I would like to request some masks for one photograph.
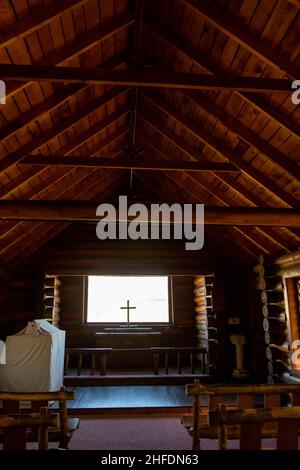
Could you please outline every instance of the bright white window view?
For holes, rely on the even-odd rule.
[[[88,323],[105,323],[124,324],[129,325],[141,323],[169,323],[169,301],[168,276],[163,276],[88,276],[87,281],[87,294],[86,319]]]

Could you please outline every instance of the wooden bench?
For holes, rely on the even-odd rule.
[[[68,449],[68,444],[74,432],[79,427],[79,418],[74,418],[70,419],[67,415],[67,400],[74,400],[76,394],[72,391],[68,391],[63,388],[60,391],[54,392],[22,393],[16,392],[0,392],[0,401],[2,401],[2,415],[20,414],[28,412],[28,408],[24,409],[21,408],[21,402],[31,402],[30,412],[39,412],[41,407],[48,407],[49,402],[58,402],[59,410],[58,408],[59,420],[58,426],[49,429],[49,439],[54,442],[59,441],[59,448]],[[33,432],[28,436],[28,440],[37,441],[37,434]]]
[[[40,412],[26,415],[22,414],[4,416],[0,416],[0,427],[3,431],[3,450],[25,450],[27,441],[27,429],[38,429],[38,434],[39,450],[48,450],[48,427],[57,427],[59,415],[57,414],[51,413],[47,407],[41,407]]]
[[[208,411],[214,411],[218,409],[220,404],[224,404],[227,409],[237,409],[254,408],[259,406],[268,407],[279,407],[285,404],[284,401],[289,397],[290,402],[293,406],[300,405],[300,385],[290,384],[276,384],[268,385],[264,384],[252,385],[209,385],[205,386],[197,381],[186,386],[186,395],[194,397],[193,415],[182,416],[182,422],[192,437],[192,447],[194,451],[200,449],[200,438],[217,439],[218,435],[218,427],[208,424]],[[263,430],[264,437],[273,437],[275,430],[274,425],[268,423]],[[239,436],[237,429],[228,434],[228,439],[235,439]],[[257,404],[257,395],[263,398],[261,405]],[[202,403],[206,399],[207,403]],[[231,395],[231,400],[228,399]]]
[[[239,426],[239,450],[259,450],[262,448],[263,426],[266,423],[277,423],[276,428],[276,450],[298,450],[298,442],[300,415],[300,406],[267,408],[259,409],[227,410],[225,405],[220,405],[218,411],[209,411],[209,425],[213,426],[218,425],[218,441],[220,450],[227,450],[227,442],[229,430],[228,426]]]

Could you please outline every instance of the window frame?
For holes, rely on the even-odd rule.
[[[173,280],[172,276],[167,275],[163,274],[156,274],[158,275],[153,275],[153,277],[158,276],[167,277],[168,281],[168,312],[169,322],[147,322],[129,323],[129,328],[134,329],[134,328],[147,327],[147,328],[152,327],[159,327],[163,328],[164,327],[168,328],[174,325],[173,293]],[[88,278],[91,276],[97,276],[102,277],[105,275],[97,275],[91,274],[83,276],[83,322],[84,326],[89,327],[110,328],[123,328],[128,327],[127,322],[90,322],[87,320],[88,308]],[[123,276],[126,277],[152,277],[148,275],[131,275],[129,276]],[[121,276],[111,275],[111,277],[123,277]]]
[[[290,355],[290,360],[291,360],[292,348],[292,342],[300,339],[300,303],[298,297],[298,289],[296,284],[300,279],[300,274],[296,274],[292,275],[283,276],[284,286],[284,290],[286,309],[288,336],[288,340]],[[297,369],[291,361],[291,374],[295,376],[300,377],[300,365]]]

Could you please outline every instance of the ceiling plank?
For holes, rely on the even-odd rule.
[[[29,154],[37,150],[45,145],[50,141],[65,132],[76,124],[81,120],[87,117],[101,107],[107,105],[110,101],[114,100],[122,94],[127,93],[127,89],[119,89],[115,90],[111,90],[83,106],[76,114],[72,114],[62,121],[60,125],[55,126],[34,139],[24,146],[0,160],[0,172],[19,162]],[[112,119],[115,120],[117,115],[121,113],[126,114],[129,112],[129,108],[125,105],[117,111],[108,116],[108,120]]]
[[[56,90],[54,94],[29,110],[21,114],[18,118],[4,126],[0,130],[0,140],[4,140],[10,137],[45,114],[55,110],[59,106],[63,104],[71,97],[78,92],[91,86],[87,84],[73,84],[73,83]],[[108,66],[114,68],[121,66],[125,63],[125,58],[123,54],[121,54],[109,60],[99,66],[99,68]]]
[[[61,0],[50,5],[47,5],[47,9],[43,8],[39,11],[35,13],[31,13],[30,16],[7,27],[2,27],[0,35],[0,47],[7,47],[14,39],[21,39],[34,32],[46,25],[62,14],[84,5],[91,0]]]
[[[299,207],[299,201],[290,194],[282,189],[262,173],[255,169],[252,165],[245,161],[235,152],[222,143],[218,141],[201,127],[192,122],[189,118],[167,103],[164,103],[152,94],[142,94],[157,106],[156,107],[181,124],[186,129],[196,137],[206,144],[212,149],[221,155],[236,166],[255,182],[259,184],[275,196],[283,203],[288,206],[295,207]]]
[[[230,131],[234,133],[249,145],[255,148],[288,174],[294,179],[300,180],[300,167],[286,155],[266,141],[253,131],[232,116],[214,102],[202,94],[201,96],[198,94],[189,92],[184,94],[184,95],[189,97],[194,103],[200,106],[217,119],[221,121]]]
[[[288,251],[288,245],[285,239],[283,245],[277,242],[277,238],[282,238],[270,228],[266,228],[260,231],[264,239],[263,241],[258,241],[258,233],[255,237],[251,236],[251,242],[267,253],[272,254],[272,249],[270,252],[270,239],[272,242],[273,253],[274,251],[274,243],[277,248]],[[204,193],[209,193],[220,202],[228,206],[232,205],[232,200],[230,196],[228,196],[224,190],[221,190],[215,185],[203,178],[196,178],[188,172],[187,175],[191,182],[201,186],[204,190]],[[156,139],[152,140],[146,137],[142,138],[142,142],[151,150],[151,159],[154,151],[154,155],[158,154],[163,158],[172,158],[170,154],[164,150],[163,151],[158,147],[158,143]],[[234,228],[237,230],[244,236],[249,237],[249,229],[245,230],[246,229]],[[167,176],[177,183],[180,178],[178,172],[175,176],[171,175]],[[186,184],[186,178],[184,178],[183,184]],[[138,137],[141,138],[139,131]],[[268,247],[264,246],[268,244]]]
[[[100,27],[96,27],[92,30],[78,37],[75,42],[58,50],[43,58],[39,63],[42,67],[63,65],[66,60],[70,60],[88,51],[95,45],[100,43],[124,29],[130,26],[134,22],[134,18],[129,15],[123,15]],[[6,92],[8,97],[28,86],[30,82],[26,81],[8,85]],[[0,74],[1,80],[5,79]]]
[[[33,232],[38,232],[38,239],[29,237],[26,230],[18,239],[14,240],[12,245],[11,245],[0,254],[0,258],[3,258],[5,263],[13,264],[13,260],[16,264],[30,256],[51,239],[67,227],[70,223],[53,223],[56,225],[41,222],[38,226],[34,228]],[[91,173],[83,179],[76,180],[72,186],[74,187],[74,199],[89,198],[93,199],[96,193],[99,198],[96,199],[101,201],[110,195],[120,185],[121,175],[112,174],[101,175],[97,177],[99,170],[95,172]],[[78,184],[81,184],[81,187],[89,188],[82,191],[78,190]],[[101,183],[102,190],[99,194],[99,183]],[[69,192],[71,188],[66,188],[68,189],[62,192]],[[52,227],[57,227],[54,231]]]
[[[288,0],[290,3],[299,8],[300,8],[300,0]]]
[[[118,120],[125,116],[120,110],[105,118],[79,135],[78,137],[73,139],[67,146],[64,146],[61,150],[64,156],[66,156],[78,149],[87,142],[112,125],[116,124]],[[22,172],[19,176],[13,179],[8,183],[3,186],[0,190],[0,197],[4,197],[13,192],[25,182],[38,175],[40,176],[45,171],[45,168],[41,169],[34,167],[30,167]],[[108,146],[109,146],[116,140],[125,135],[128,131],[128,126],[122,126],[97,145],[91,149],[91,156],[96,154]]]
[[[246,260],[253,264],[253,259],[257,259],[257,254],[252,252],[247,242],[247,247],[240,237],[238,239],[232,236],[233,229],[225,227],[219,228],[216,226],[205,226],[205,244],[208,238],[213,247],[220,245],[222,246],[222,256],[228,255],[235,259],[239,259],[244,265]],[[203,197],[198,191],[196,196],[192,194],[187,186],[171,179],[170,175],[166,175],[167,180],[162,178],[163,175],[157,175],[149,180],[149,174],[146,178],[142,173],[138,173],[136,178],[151,189],[153,188],[159,196],[164,196],[164,200],[171,205],[174,201],[182,202],[190,201],[195,204],[199,199],[203,201]],[[222,230],[222,237],[217,235],[218,230]],[[181,196],[181,201],[178,198],[178,189],[180,190]],[[161,188],[163,188],[163,191],[161,195]]]
[[[155,132],[159,132],[163,139],[167,139],[172,145],[174,145],[189,159],[197,160],[201,159],[201,154],[186,143],[183,139],[173,132],[166,128],[161,126],[155,126],[155,122],[149,120],[150,116],[147,112],[147,119],[145,119],[146,113],[141,112],[139,115],[139,120],[141,118],[149,124],[153,128]],[[260,198],[247,189],[246,185],[242,184],[228,173],[221,173],[215,172],[214,176],[223,183],[224,183],[247,200],[247,202],[254,206],[261,207],[266,205],[269,206],[270,204],[261,200]],[[264,230],[264,235],[272,239],[281,249],[285,250],[291,247],[293,236],[293,245],[296,249],[300,240],[300,235],[294,230],[289,232],[291,236],[289,240],[285,237],[269,228]],[[150,147],[152,151],[157,152],[161,155],[166,155],[166,150],[161,150],[162,147],[156,138],[154,143],[139,127],[138,129],[138,138],[142,145]],[[298,238],[297,244],[295,244],[294,238]]]
[[[77,222],[99,221],[100,217],[95,214],[99,203],[84,201],[80,202],[71,200],[15,200],[0,200],[0,220],[57,221],[79,221]],[[224,225],[231,226],[235,225],[246,226],[300,227],[300,209],[263,208],[243,207],[221,207],[205,206],[205,224],[210,225]],[[131,221],[136,218],[127,214],[119,214],[115,217],[108,214],[105,221]],[[152,219],[147,216],[144,221],[147,222]],[[193,223],[197,221],[193,215]],[[159,219],[153,218],[152,221],[156,221]],[[141,214],[141,222],[143,218],[143,214]]]
[[[220,74],[224,74],[228,75],[228,72],[222,69],[217,65],[205,54],[193,49],[189,46],[187,46],[183,40],[174,35],[163,26],[147,18],[145,25],[148,29],[150,31],[165,41],[179,52],[191,60],[197,65],[209,72],[216,75]],[[279,125],[284,127],[296,137],[300,139],[300,132],[298,123],[297,123],[291,119],[279,109],[274,106],[263,97],[253,93],[246,93],[235,91],[236,94],[253,106],[259,111],[275,120]]]
[[[75,180],[78,175],[78,168],[76,175],[74,169],[71,170],[67,169],[67,170],[52,174],[45,179],[42,179],[39,185],[35,186],[24,193],[23,194],[23,198],[30,199],[36,197],[40,194],[43,195],[44,191],[49,189],[52,185],[61,182],[63,183],[63,189],[65,189],[65,181],[61,180],[64,180],[66,176],[71,175],[75,176]],[[128,127],[124,127],[109,135],[109,137],[103,140],[89,151],[89,156],[91,157],[101,151],[105,150],[105,148],[112,145],[115,141],[117,139],[124,136],[128,131]],[[13,227],[13,223],[1,223],[0,234],[0,238],[5,232],[5,236]],[[81,168],[80,175],[85,176],[87,171],[83,172]],[[43,172],[39,172],[40,175]]]
[[[278,92],[293,93],[292,81],[285,79],[270,78],[219,76],[204,74],[167,72],[160,70],[119,70],[73,67],[60,67],[40,65],[26,65],[0,64],[0,75],[3,80],[61,82],[78,82],[102,85],[166,88],[186,89],[193,90],[221,89],[254,92]]]
[[[239,172],[240,170],[236,166],[229,163],[199,162],[191,162],[183,160],[177,160],[167,161],[159,160],[129,159],[123,156],[110,158],[100,157],[101,158],[75,157],[66,157],[59,155],[55,155],[47,156],[38,154],[40,155],[28,155],[21,163],[34,165],[86,167],[97,167],[117,169],[129,169],[155,171],[179,171],[177,170],[196,172],[205,172],[209,171],[220,172]]]
[[[267,45],[257,37],[247,30],[247,26],[236,22],[227,16],[219,13],[217,9],[210,5],[194,0],[183,0],[187,5],[192,8],[195,13],[204,17],[215,26],[215,27],[240,44],[250,52],[260,59],[272,66],[281,69],[287,74],[295,79],[300,78],[300,69],[296,65],[292,63],[284,56],[280,54]]]

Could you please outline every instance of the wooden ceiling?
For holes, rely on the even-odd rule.
[[[294,0],[89,0],[0,0],[0,78],[7,82],[7,101],[0,109],[0,198],[21,200],[94,200],[99,202],[112,198],[129,185],[133,168],[133,182],[155,192],[161,202],[201,202],[214,206],[300,209],[300,108],[291,101],[291,80],[300,78],[300,0]],[[300,228],[260,226],[207,227],[206,235],[210,242],[247,263],[253,263],[260,254],[275,255],[300,247]],[[0,227],[0,263],[12,265],[22,261],[65,228],[69,222],[43,221],[2,221]]]

